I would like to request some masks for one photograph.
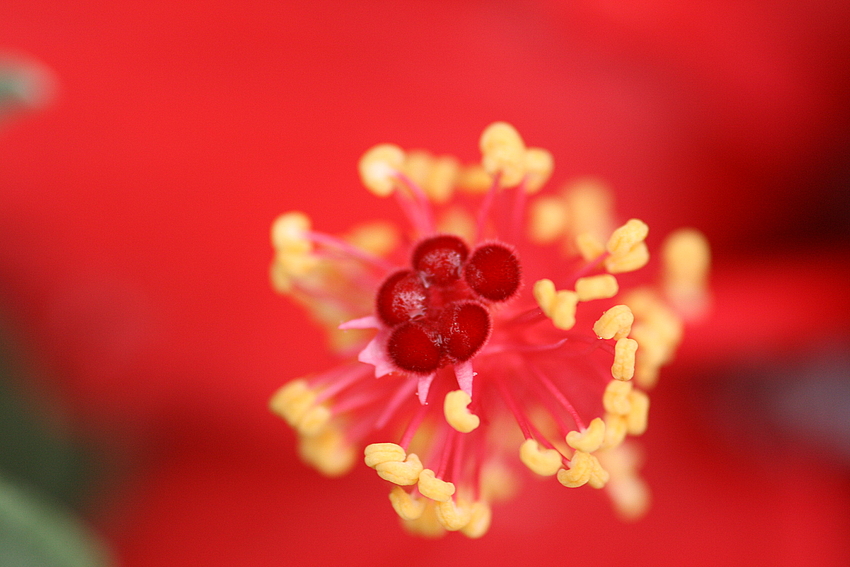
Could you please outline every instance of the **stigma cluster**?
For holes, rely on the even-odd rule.
[[[700,316],[708,305],[707,278],[710,254],[705,239],[695,230],[676,231],[662,243],[661,277],[637,288],[621,289],[620,274],[640,271],[649,261],[648,226],[637,218],[616,224],[609,192],[599,182],[580,179],[554,194],[542,191],[553,170],[553,158],[545,149],[528,147],[514,127],[500,121],[489,126],[480,137],[481,163],[464,165],[454,158],[382,144],[364,153],[358,167],[363,185],[375,196],[395,198],[410,225],[403,229],[386,222],[366,223],[339,237],[313,230],[309,217],[297,211],[280,216],[271,227],[275,257],[270,271],[274,288],[303,304],[330,332],[332,343],[347,360],[333,370],[289,381],[272,397],[271,408],[298,431],[300,457],[328,476],[344,475],[360,458],[391,486],[389,502],[409,531],[432,537],[454,530],[471,537],[484,536],[492,520],[491,504],[510,496],[524,475],[554,477],[563,487],[605,489],[623,518],[639,517],[649,505],[649,491],[638,475],[642,452],[629,438],[643,434],[648,424],[649,395],[661,368],[671,361],[682,338],[683,318]]]

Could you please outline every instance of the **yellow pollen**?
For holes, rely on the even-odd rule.
[[[527,193],[536,193],[544,186],[549,179],[553,171],[554,165],[553,155],[547,150],[540,148],[528,148],[525,154],[525,160],[526,182],[525,186]]]
[[[438,232],[457,235],[468,242],[474,241],[476,228],[475,221],[469,213],[462,208],[457,206],[447,208],[443,214],[439,216],[437,226]]]
[[[449,156],[439,156],[433,161],[431,169],[423,188],[425,192],[432,201],[439,204],[447,202],[452,195],[460,170],[460,164],[456,158]]]
[[[555,449],[543,448],[535,439],[527,439],[520,447],[520,460],[533,472],[542,476],[550,476],[555,475],[562,466],[562,458],[559,452]]]
[[[576,488],[588,483],[595,488],[601,488],[607,481],[607,474],[599,463],[598,459],[594,456],[581,451],[576,451],[569,463],[569,468],[559,470],[557,474],[558,481],[563,485],[569,488]]]
[[[531,203],[529,210],[529,236],[536,244],[547,244],[553,242],[565,232],[568,225],[568,215],[562,199],[550,196],[544,196],[538,198]]]
[[[533,295],[540,308],[547,317],[551,317],[553,307],[555,302],[556,290],[554,283],[548,279],[543,279],[536,281],[533,287]]]
[[[578,296],[575,292],[567,290],[561,290],[556,293],[554,302],[552,308],[551,318],[555,327],[561,330],[571,330],[575,324],[575,317],[578,300]]]
[[[612,218],[613,202],[613,195],[604,183],[597,179],[591,178],[584,178],[573,181],[564,193],[567,209],[570,213],[570,225],[575,235],[588,233],[596,239],[603,239],[610,235],[614,227]],[[593,258],[599,257],[596,253]]]
[[[397,184],[396,175],[404,169],[405,153],[401,148],[392,144],[380,144],[373,147],[362,156],[359,162],[358,167],[362,183],[370,191],[377,196],[386,197],[392,193]]]
[[[321,430],[329,421],[331,417],[331,413],[329,409],[322,405],[315,405],[306,411],[296,425],[298,432],[305,436],[310,436],[318,434]]]
[[[613,256],[623,256],[632,250],[635,246],[644,241],[648,234],[648,226],[643,222],[637,219],[631,219],[626,223],[615,230],[608,241],[606,247],[607,251]]]
[[[365,459],[365,464],[371,468],[375,468],[378,464],[390,462],[403,462],[406,457],[406,451],[399,445],[392,443],[374,443],[365,447],[364,451]]]
[[[291,427],[296,427],[307,412],[314,404],[316,397],[315,392],[310,389],[306,381],[302,379],[298,379],[289,382],[278,390],[272,397],[270,401],[270,407],[272,411],[284,419]]]
[[[626,337],[630,333],[632,325],[634,321],[634,317],[630,309],[627,305],[616,305],[605,312],[593,326],[593,330],[600,339],[618,339]]]
[[[575,288],[579,301],[583,302],[598,299],[605,299],[614,297],[619,291],[618,283],[615,277],[609,274],[604,274],[600,275],[580,278],[576,281]]]
[[[402,526],[407,530],[412,533],[423,537],[436,538],[445,534],[445,530],[438,520],[436,514],[436,503],[430,500],[425,501],[425,507],[421,516],[413,520],[402,522]]]
[[[622,255],[610,256],[606,258],[604,262],[606,270],[610,273],[624,273],[637,270],[645,266],[649,260],[649,252],[645,243],[641,242],[636,245],[628,252]]]
[[[637,472],[642,459],[640,452],[633,444],[623,444],[615,449],[604,453],[600,459],[602,463],[610,473],[611,478],[606,488],[620,516],[626,520],[634,520],[644,515],[649,507],[650,499],[650,491],[646,484],[639,476]]]
[[[406,151],[402,170],[406,176],[421,187],[424,187],[433,164],[433,156],[426,150],[415,149]]]
[[[625,416],[631,411],[631,402],[629,397],[633,390],[632,382],[615,380],[611,380],[608,384],[603,395],[603,405],[607,413]]]
[[[299,441],[299,454],[303,461],[311,465],[324,475],[331,477],[336,477],[347,473],[355,463],[356,457],[355,449],[345,438],[341,431],[337,428],[329,425],[321,430],[318,435],[310,437],[301,437]]]
[[[592,420],[586,429],[580,431],[571,431],[567,434],[566,439],[567,444],[574,449],[586,453],[593,453],[600,447],[604,439],[605,433],[605,425],[603,420],[597,417]]]
[[[468,433],[477,428],[480,424],[480,418],[469,411],[467,406],[471,403],[471,398],[467,393],[461,390],[456,390],[446,394],[444,401],[444,413],[446,421],[456,430],[462,433]]]
[[[347,241],[353,245],[365,251],[380,257],[384,257],[397,247],[399,242],[400,236],[397,228],[392,223],[379,221],[370,223],[362,224],[354,228],[347,237]]]
[[[429,469],[423,469],[419,476],[418,483],[419,492],[424,496],[438,502],[446,502],[450,500],[455,491],[455,487],[453,483],[444,481],[436,478],[433,470]]]
[[[593,457],[594,460],[588,484],[593,488],[600,489],[606,485],[610,478],[608,471],[606,471],[595,457]]]
[[[521,182],[525,174],[525,165],[526,147],[520,135],[514,127],[504,122],[495,122],[487,127],[482,134],[479,145],[482,155],[482,164],[486,172],[491,176],[500,175],[500,185],[504,187],[514,187]]]
[[[295,211],[283,214],[277,217],[273,223],[271,229],[271,241],[275,249],[279,251],[294,252],[301,252],[305,253],[311,251],[311,243],[306,239],[305,234],[311,230],[311,223],[309,218],[305,213]]]
[[[459,188],[469,193],[478,194],[487,192],[490,188],[492,184],[492,179],[482,165],[478,164],[473,164],[462,167],[457,182]]]
[[[691,229],[682,229],[671,234],[665,239],[662,249],[665,293],[677,308],[688,317],[697,317],[703,314],[707,306],[708,296],[708,274],[710,266],[710,249],[707,239],[698,231]]]
[[[419,480],[419,476],[423,469],[423,466],[418,456],[414,453],[409,453],[403,463],[394,461],[379,463],[374,467],[380,477],[388,481],[401,486],[411,486],[416,484]]]
[[[614,448],[620,445],[627,435],[628,429],[626,417],[622,415],[610,413],[606,413],[605,418],[605,423],[606,427],[605,434],[605,439],[601,448],[606,450]]]
[[[629,394],[630,410],[626,417],[626,422],[628,434],[635,436],[641,435],[646,431],[649,406],[649,396],[645,393],[638,390],[634,390]]]
[[[621,338],[616,341],[614,359],[611,371],[614,378],[618,380],[629,380],[634,376],[635,370],[635,359],[638,343],[636,340],[629,338]]]
[[[412,496],[399,486],[394,486],[388,496],[393,508],[400,517],[405,520],[415,520],[421,517],[426,506],[426,502],[418,499],[414,499]]]
[[[460,530],[468,524],[472,517],[472,509],[469,504],[461,500],[456,503],[453,498],[447,501],[436,504],[436,512],[437,518],[441,525],[449,531],[456,531]]]
[[[469,522],[461,529],[461,533],[470,538],[476,539],[482,537],[489,529],[491,521],[492,515],[491,509],[487,503],[482,501],[477,501],[471,505],[471,516]]]
[[[596,259],[605,252],[605,248],[601,240],[600,240],[588,232],[578,233],[575,239],[576,248],[577,248],[580,254],[585,261],[592,261]]]

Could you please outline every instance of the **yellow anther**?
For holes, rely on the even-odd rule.
[[[631,219],[626,223],[615,230],[608,241],[606,247],[607,251],[613,256],[624,256],[629,252],[637,245],[645,240],[648,234],[648,226],[643,222],[637,219]]]
[[[642,462],[642,456],[634,444],[623,444],[613,450],[607,451],[600,457],[600,461],[610,473],[610,480],[606,488],[620,516],[627,520],[634,520],[644,515],[648,509],[650,500],[650,493],[646,484],[639,476],[637,470]]]
[[[592,488],[600,489],[604,487],[610,479],[610,475],[601,465],[597,459],[593,457],[594,461],[592,467],[588,483]]]
[[[473,539],[482,537],[488,530],[490,526],[492,515],[491,509],[487,503],[482,501],[477,501],[471,505],[471,517],[468,523],[461,529],[461,533]]]
[[[525,188],[528,193],[536,193],[544,186],[551,176],[554,166],[554,161],[551,153],[545,149],[539,148],[528,148],[525,154],[525,169],[526,175]]]
[[[556,293],[551,312],[551,316],[554,326],[561,330],[571,330],[575,324],[575,318],[578,301],[578,296],[575,292],[567,290],[561,290]]]
[[[436,538],[445,534],[445,530],[438,520],[436,514],[436,503],[428,499],[425,503],[425,507],[421,516],[416,519],[402,522],[403,528],[414,534],[425,537]]]
[[[400,147],[390,144],[381,144],[373,147],[362,156],[358,165],[361,180],[364,186],[374,194],[380,197],[390,196],[397,184],[396,176],[402,170],[405,159],[405,153]]]
[[[619,339],[628,336],[635,318],[627,305],[616,305],[605,312],[596,322],[593,326],[594,333],[601,339]]]
[[[374,467],[380,477],[388,481],[401,486],[411,486],[416,484],[419,480],[419,476],[423,469],[423,466],[418,456],[414,453],[409,453],[403,462],[391,461],[380,463]]]
[[[276,218],[272,225],[271,232],[271,241],[274,248],[279,251],[291,253],[308,253],[311,249],[311,244],[306,238],[305,234],[311,230],[311,223],[309,217],[305,214],[301,212],[290,212],[281,215]]]
[[[702,233],[692,229],[683,229],[668,236],[663,245],[662,254],[664,269],[664,285],[666,294],[679,311],[689,318],[699,317],[705,312],[708,302],[707,282],[710,263],[710,250],[708,242]]]
[[[376,256],[384,257],[397,247],[399,240],[399,233],[397,228],[391,223],[378,221],[357,226],[351,231],[347,237],[348,242],[357,247]]]
[[[593,453],[600,447],[604,439],[605,433],[605,425],[603,420],[597,417],[592,420],[586,429],[580,431],[571,431],[567,434],[566,439],[567,444],[575,450],[587,453]]]
[[[498,460],[491,460],[483,466],[480,483],[480,490],[481,498],[488,501],[500,501],[510,499],[518,492],[520,481],[513,467],[509,467],[504,463]]]
[[[606,185],[597,179],[585,178],[572,182],[565,193],[565,197],[567,209],[570,213],[570,225],[574,235],[589,233],[596,239],[602,239],[602,251],[604,251],[604,239],[610,235],[614,227],[612,219],[613,195]],[[600,254],[595,254],[594,258]]]
[[[348,472],[354,464],[356,459],[356,453],[354,448],[345,438],[339,429],[329,426],[322,429],[320,433],[316,436],[300,438],[299,451],[302,460],[316,468],[321,473],[330,477],[340,476]]]
[[[604,262],[605,268],[609,273],[624,273],[637,270],[645,266],[649,260],[649,252],[645,242],[640,242],[627,252],[621,255],[613,255],[606,258]]]
[[[483,193],[489,190],[493,182],[492,178],[487,172],[481,164],[474,164],[463,167],[460,172],[457,182],[459,188],[470,193]]]
[[[638,343],[636,340],[629,338],[619,338],[615,344],[615,350],[613,363],[611,371],[614,378],[618,380],[629,380],[634,376],[635,370],[635,359]]]
[[[520,457],[522,462],[533,472],[542,476],[550,476],[555,475],[562,466],[562,458],[559,452],[555,449],[543,448],[535,439],[527,439],[520,447]]]
[[[438,222],[437,229],[440,233],[457,235],[466,241],[473,241],[475,237],[476,225],[475,221],[468,212],[459,207],[450,207],[439,217]]]
[[[626,416],[616,414],[608,413],[605,416],[605,423],[606,427],[605,434],[605,439],[601,448],[607,450],[618,446],[622,443],[628,432]]]
[[[399,486],[394,486],[388,496],[393,508],[400,517],[405,520],[415,520],[421,517],[427,503],[423,500],[415,499],[407,492]]]
[[[666,238],[662,247],[662,255],[667,285],[680,286],[690,288],[699,288],[704,287],[710,266],[710,250],[708,242],[704,235],[698,231],[691,229],[682,229],[673,233]]]
[[[615,277],[609,274],[604,274],[600,275],[580,278],[576,281],[575,288],[579,301],[589,301],[597,299],[605,299],[613,297],[618,293],[619,289],[618,283]]]
[[[289,382],[278,390],[273,396],[270,401],[270,407],[272,411],[284,419],[291,427],[296,427],[300,421],[315,402],[316,396],[315,392],[309,388],[306,380],[298,379]]]
[[[502,187],[514,187],[521,182],[525,174],[525,163],[526,147],[520,135],[514,127],[504,122],[495,122],[487,127],[482,134],[479,145],[482,153],[482,164],[486,172],[492,176],[500,175],[499,182]]]
[[[631,408],[629,412],[626,416],[626,422],[628,434],[636,436],[641,435],[646,431],[649,406],[649,396],[644,392],[637,390],[633,390],[629,395],[629,399]]]
[[[467,406],[471,403],[471,398],[467,393],[461,390],[456,390],[446,394],[444,401],[444,413],[446,421],[456,430],[462,433],[468,433],[477,428],[480,424],[480,418],[469,411]]]
[[[423,188],[427,180],[433,165],[433,156],[428,152],[424,150],[414,149],[406,152],[404,158],[402,170],[409,179]]]
[[[364,450],[365,462],[367,466],[374,468],[379,464],[389,462],[403,462],[406,457],[406,451],[399,445],[391,443],[376,443],[368,445]]]
[[[582,257],[585,261],[590,261],[594,260],[605,253],[605,248],[601,240],[600,240],[588,232],[584,232],[577,235],[575,241],[576,247]]]
[[[435,510],[437,518],[441,525],[449,531],[458,531],[465,527],[470,521],[472,517],[472,507],[463,501],[455,502],[453,498],[447,501],[438,503]]]
[[[547,317],[551,317],[552,311],[555,302],[556,292],[554,283],[548,279],[543,279],[536,281],[533,287],[533,295],[538,305]]]
[[[456,158],[449,156],[440,156],[434,160],[423,188],[430,199],[436,203],[445,203],[451,196],[460,172],[460,165]]]
[[[569,469],[560,469],[557,474],[558,481],[563,485],[570,488],[580,487],[588,482],[598,462],[595,457],[587,453],[580,451],[576,451],[569,463]]]
[[[281,263],[277,261],[273,261],[270,266],[270,279],[273,289],[280,294],[288,294],[292,289],[292,285],[293,283],[291,275]]]
[[[318,434],[321,430],[329,421],[331,417],[331,413],[329,409],[322,405],[314,405],[308,409],[298,421],[296,426],[299,433],[305,436],[312,436]]]
[[[450,500],[455,491],[455,487],[453,483],[444,481],[436,478],[433,470],[429,469],[423,469],[419,476],[418,483],[418,488],[421,494],[426,497],[438,502],[446,502]]]
[[[603,405],[606,411],[610,413],[623,416],[628,415],[631,410],[631,403],[629,397],[633,390],[632,382],[616,380],[612,380],[608,384],[603,395]]]
[[[538,198],[531,203],[529,210],[530,219],[529,226],[529,236],[536,244],[547,244],[553,242],[565,232],[568,225],[568,215],[562,199],[550,196],[544,196]]]

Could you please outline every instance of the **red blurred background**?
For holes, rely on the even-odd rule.
[[[222,565],[435,564],[468,553],[472,565],[559,561],[661,565],[838,565],[850,563],[850,493],[848,436],[800,432],[799,424],[831,418],[820,402],[793,390],[802,378],[847,392],[848,175],[850,6],[828,0],[764,2],[346,2],[123,2],[6,0],[0,7],[0,51],[46,65],[56,80],[51,104],[19,115],[0,130],[0,300],[29,373],[28,388],[72,433],[101,447],[101,471],[81,512],[110,543],[119,565]],[[398,529],[381,484],[363,470],[342,481],[323,480],[294,457],[293,435],[265,410],[267,397],[286,379],[331,365],[320,329],[268,286],[269,222],[283,210],[305,209],[324,230],[337,231],[374,216],[398,217],[391,204],[377,201],[359,187],[354,164],[366,147],[386,141],[477,159],[477,136],[494,119],[514,122],[530,144],[550,149],[556,158],[555,183],[586,174],[600,175],[616,189],[620,214],[645,219],[657,236],[683,225],[701,228],[714,244],[716,317],[696,330],[654,396],[646,473],[655,495],[654,510],[638,524],[618,524],[601,494],[540,484],[498,509],[490,536],[478,542],[451,536],[437,543],[412,539]],[[790,400],[797,413],[779,411]]]

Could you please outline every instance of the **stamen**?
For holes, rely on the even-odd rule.
[[[533,147],[528,149],[525,153],[525,170],[526,174],[525,183],[525,189],[530,194],[537,193],[548,181],[554,169],[554,160],[552,154],[545,149]]]
[[[500,181],[504,187],[514,187],[521,182],[525,174],[526,147],[520,135],[514,127],[504,122],[495,122],[485,129],[480,139],[480,148],[482,155],[482,164],[487,173],[493,176],[500,175]]]
[[[638,341],[628,338],[621,338],[616,341],[614,359],[611,371],[614,378],[618,380],[629,380],[634,376],[635,368],[635,357],[638,346]]]
[[[396,177],[401,172],[405,159],[405,152],[399,147],[392,144],[380,144],[373,147],[364,154],[359,161],[358,168],[363,185],[374,194],[380,197],[388,197],[396,188]]]
[[[649,396],[645,393],[639,390],[634,390],[629,394],[630,410],[626,417],[627,430],[630,435],[637,436],[641,435],[646,431],[649,406]]]
[[[418,485],[418,490],[424,496],[438,502],[448,502],[455,492],[455,487],[453,483],[444,481],[436,478],[433,470],[429,469],[425,469],[419,474]]]
[[[476,429],[480,424],[480,418],[469,411],[468,406],[471,402],[470,396],[461,390],[455,390],[445,395],[444,402],[444,413],[446,421],[457,431],[463,433],[468,433]]]
[[[318,435],[310,437],[301,437],[299,441],[299,454],[302,459],[325,475],[331,477],[341,476],[349,471],[356,461],[356,453],[353,446],[346,439],[339,429],[332,426],[327,426]]]
[[[632,382],[613,380],[607,384],[603,397],[603,405],[606,411],[612,414],[627,416],[631,410],[631,404],[629,395],[632,393],[633,387]]]
[[[393,508],[402,519],[407,520],[415,520],[421,517],[425,509],[426,502],[418,499],[414,499],[411,495],[399,486],[394,486],[389,495],[389,499]]]
[[[461,530],[464,535],[473,539],[482,537],[488,530],[491,522],[492,514],[491,510],[487,503],[482,501],[475,501],[471,507],[471,513],[469,521]]]
[[[449,531],[458,531],[467,525],[470,521],[472,517],[472,509],[468,504],[462,501],[455,502],[453,498],[447,501],[438,503],[436,507],[437,518],[441,525]]]
[[[533,472],[542,476],[554,476],[562,466],[562,455],[556,450],[543,448],[538,441],[529,438],[524,441],[520,447],[520,460]]]
[[[593,419],[587,429],[582,429],[581,432],[577,431],[571,431],[567,434],[566,439],[567,444],[574,449],[587,453],[592,453],[599,449],[604,440],[605,430],[605,425],[603,420],[597,417]]]
[[[599,299],[605,299],[614,297],[619,291],[618,283],[615,277],[609,274],[604,274],[596,276],[579,278],[575,284],[575,289],[578,296],[578,300],[584,302]]]
[[[635,318],[627,305],[617,305],[606,311],[593,326],[594,333],[601,339],[619,339],[628,336]]]

